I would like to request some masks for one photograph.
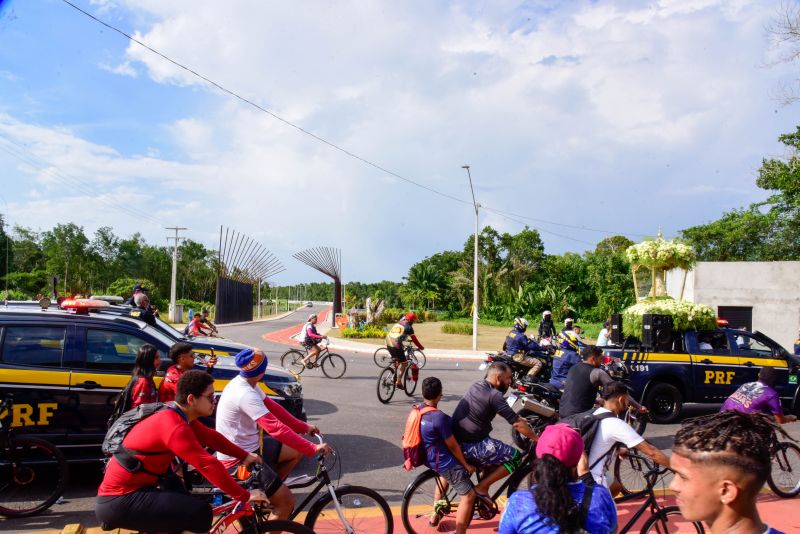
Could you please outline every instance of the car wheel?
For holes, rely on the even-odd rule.
[[[660,382],[650,386],[643,402],[650,412],[651,421],[660,424],[672,423],[676,421],[682,410],[683,397],[679,389],[673,385],[668,383]]]

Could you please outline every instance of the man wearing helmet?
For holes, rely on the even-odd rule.
[[[308,318],[307,322],[304,326],[299,337],[304,347],[308,350],[308,354],[303,360],[303,364],[307,366],[311,360],[311,358],[315,358],[320,353],[319,342],[323,339],[327,339],[327,336],[320,335],[317,331],[315,326],[317,322],[317,314],[311,314]]]
[[[514,322],[514,329],[507,335],[503,350],[517,362],[530,368],[527,376],[536,376],[544,366],[544,362],[537,356],[544,356],[542,349],[535,341],[528,338],[525,334],[529,322],[524,318],[516,318]]]
[[[579,344],[577,336],[571,331],[565,331],[561,333],[561,340],[559,344],[559,349],[553,356],[553,363],[550,383],[554,385],[560,389],[564,389],[564,383],[570,368],[581,361],[577,353]]]
[[[410,338],[420,351],[424,348],[415,335],[413,329],[413,324],[417,319],[416,314],[412,311],[404,315],[388,332],[386,338],[386,346],[393,360],[399,362],[398,371],[396,375],[396,385],[399,389],[403,389],[402,381],[407,365],[407,361],[403,344],[406,339]]]
[[[555,337],[556,333],[552,318],[552,314],[549,310],[545,310],[542,315],[542,319],[539,324],[538,331],[539,339],[546,338],[550,338]]]

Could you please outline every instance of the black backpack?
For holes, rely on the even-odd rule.
[[[584,451],[588,456],[593,442],[598,431],[601,421],[608,418],[617,417],[613,412],[603,412],[599,414],[594,413],[595,408],[591,410],[577,414],[563,421],[573,426],[581,435],[584,446]],[[614,449],[616,444],[604,454],[597,459],[590,467],[591,470]]]
[[[119,393],[114,402],[112,412],[107,422],[107,427],[109,430],[116,420],[124,413],[130,410],[132,402],[131,393],[136,380],[137,379],[132,378],[121,392]]]
[[[144,472],[157,477],[163,477],[166,473],[153,473],[145,469],[142,461],[134,455],[160,455],[170,452],[169,450],[159,451],[141,451],[129,449],[123,445],[123,440],[134,426],[141,421],[164,409],[172,409],[178,413],[188,422],[186,415],[177,407],[163,403],[156,402],[141,405],[124,413],[112,424],[107,433],[102,444],[102,452],[107,456],[113,456],[124,469],[131,473]]]

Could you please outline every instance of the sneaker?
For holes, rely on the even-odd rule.
[[[442,499],[434,502],[434,512],[433,516],[429,520],[429,525],[433,527],[438,526],[441,520],[449,507],[449,504],[447,500]]]

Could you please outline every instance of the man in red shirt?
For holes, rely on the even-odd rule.
[[[175,403],[144,419],[131,428],[123,441],[124,448],[135,452],[134,456],[141,461],[143,469],[133,472],[127,470],[113,457],[108,462],[102,483],[99,488],[95,511],[98,519],[110,527],[140,531],[181,532],[208,532],[212,523],[212,510],[209,504],[186,492],[159,488],[161,476],[169,471],[172,460],[178,456],[199,471],[212,483],[234,499],[242,502],[264,500],[278,489],[274,483],[263,490],[246,491],[230,476],[223,465],[203,447],[208,447],[240,459],[246,466],[261,462],[261,458],[240,448],[200,422],[197,418],[210,416],[214,410],[214,378],[205,372],[193,370],[183,374],[178,382]]]
[[[194,366],[195,358],[192,345],[186,342],[178,342],[170,348],[169,355],[174,364],[169,367],[159,388],[158,395],[159,402],[169,402],[174,400],[177,392],[177,384],[181,376],[187,371],[191,370]],[[206,372],[211,373],[218,359],[211,348],[211,356],[206,362],[207,367]]]

